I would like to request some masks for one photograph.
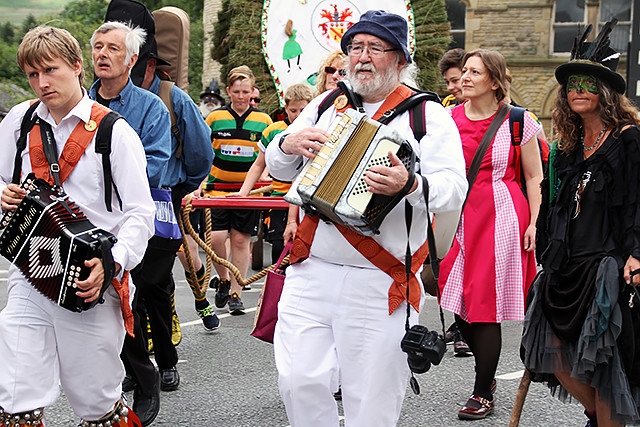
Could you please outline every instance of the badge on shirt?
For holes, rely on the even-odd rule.
[[[348,97],[343,94],[335,98],[334,105],[337,111],[345,108],[348,104]]]
[[[93,120],[89,120],[84,126],[86,130],[90,132],[94,131],[97,127],[97,125],[95,121]]]

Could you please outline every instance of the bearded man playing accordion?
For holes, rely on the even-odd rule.
[[[410,124],[410,110],[396,117],[387,124],[410,143],[419,160],[412,176],[397,156],[389,152],[389,163],[370,167],[363,177],[370,193],[393,196],[403,191],[407,193],[382,221],[378,233],[367,241],[385,254],[383,263],[373,262],[355,248],[336,224],[319,220],[317,216],[305,215],[298,229],[291,252],[292,264],[288,269],[279,308],[274,341],[275,358],[279,376],[279,387],[291,425],[295,427],[336,427],[340,425],[333,393],[341,383],[345,422],[349,426],[395,426],[399,417],[409,375],[406,355],[401,351],[400,342],[405,332],[406,303],[411,305],[410,323],[416,324],[424,295],[414,272],[409,283],[410,292],[409,303],[405,299],[407,283],[404,273],[392,277],[386,267],[403,263],[408,238],[413,255],[411,264],[420,263],[415,257],[427,240],[427,212],[424,197],[422,176],[428,180],[428,208],[434,214],[460,210],[467,188],[464,160],[458,131],[451,117],[439,103],[427,100],[423,109],[427,132],[419,141],[415,140]],[[410,82],[416,70],[408,50],[408,25],[404,17],[381,11],[368,11],[343,36],[340,47],[349,58],[348,79],[353,89],[362,99],[365,114],[375,120],[394,108],[399,101],[413,92],[401,82]],[[332,92],[326,92],[311,102],[277,142],[266,148],[266,163],[273,177],[287,182],[295,179],[303,162],[313,158],[331,136],[326,130],[337,115],[345,109],[344,98],[340,97],[318,117],[319,105]],[[405,226],[405,200],[412,206],[413,219],[409,237]]]

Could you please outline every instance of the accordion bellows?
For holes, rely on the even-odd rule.
[[[365,115],[352,109],[347,109],[345,113],[336,117],[329,128],[330,137],[317,154],[315,158],[306,164],[285,197],[288,202],[301,206],[309,213],[317,215],[326,220],[343,225],[364,235],[378,234],[383,219],[405,195],[388,196],[368,192],[364,177],[365,172],[374,165],[391,166],[387,153],[392,152],[398,156],[412,176],[415,165],[415,155],[409,143],[395,130],[369,118]]]
[[[7,212],[0,221],[0,254],[18,267],[33,286],[41,293],[59,305],[72,311],[80,312],[95,306],[101,298],[89,304],[76,296],[75,279],[85,280],[91,271],[84,265],[84,261],[96,257],[102,258],[105,266],[105,282],[101,291],[101,296],[111,279],[106,277],[110,268],[105,264],[114,262],[111,257],[111,248],[116,241],[115,236],[94,226],[86,217],[77,205],[68,198],[61,188],[51,186],[46,182],[29,175],[21,186],[27,190],[27,194],[16,210]]]

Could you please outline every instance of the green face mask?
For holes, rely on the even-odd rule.
[[[589,75],[571,75],[568,79],[566,89],[567,93],[574,90],[579,91],[586,91],[592,94],[598,94],[599,90],[598,83],[596,77]]]

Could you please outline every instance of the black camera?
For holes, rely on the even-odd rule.
[[[412,372],[420,374],[427,372],[430,368],[431,364],[438,365],[441,361],[446,351],[446,344],[444,338],[435,331],[429,331],[429,329],[421,325],[413,325],[405,334],[401,342],[401,348],[403,352],[407,353],[409,366]]]

